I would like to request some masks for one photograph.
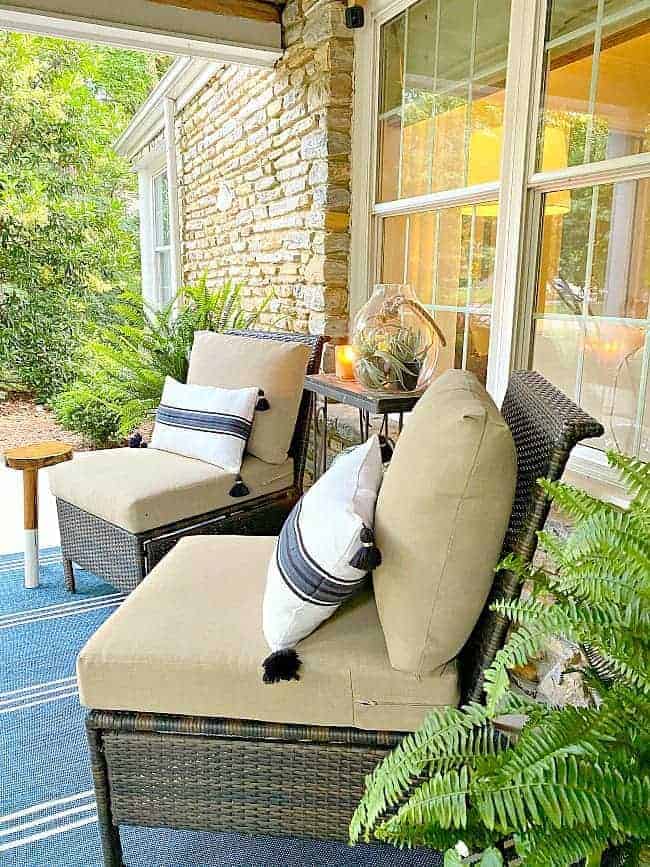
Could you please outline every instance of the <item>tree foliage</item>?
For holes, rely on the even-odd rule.
[[[533,583],[531,598],[496,603],[493,608],[511,619],[516,627],[486,674],[486,704],[438,710],[381,762],[366,781],[366,792],[351,821],[351,842],[373,836],[393,844],[448,849],[445,865],[465,863],[457,848],[484,850],[482,864],[500,863],[508,839],[527,867],[567,867],[583,858],[599,864],[601,850],[613,845],[625,847],[627,864],[637,864],[640,845],[650,840],[650,607],[650,465],[611,452],[609,462],[619,470],[633,498],[627,510],[605,503],[562,483],[539,482],[559,506],[575,518],[575,528],[564,542],[542,532],[541,543],[555,562],[557,571],[538,571],[511,555],[501,565]],[[508,670],[531,659],[551,635],[560,635],[584,649],[583,675],[593,697],[591,707],[544,707],[512,692]],[[524,713],[528,720],[519,738],[508,742],[494,727],[495,717],[508,712]]]
[[[45,399],[73,377],[75,348],[85,319],[103,316],[115,287],[136,289],[139,273],[137,220],[132,205],[136,182],[126,163],[111,147],[162,72],[167,60],[153,55],[77,42],[0,31],[0,366],[5,380],[32,388]]]

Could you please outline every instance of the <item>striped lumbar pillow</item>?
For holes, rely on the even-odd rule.
[[[218,466],[237,475],[240,470],[244,452],[252,427],[252,422],[258,397],[258,388],[226,389],[183,384],[167,376],[160,404],[156,412],[156,421],[149,447],[197,459]],[[238,492],[243,495],[248,492]]]
[[[374,544],[373,526],[375,505],[383,473],[379,439],[375,436],[362,445],[340,456],[330,468],[298,502],[282,528],[268,572],[263,608],[263,629],[266,640],[273,652],[264,662],[264,682],[296,679],[300,661],[294,649],[294,645],[313,631],[364,584],[369,572],[380,564],[380,556]]]

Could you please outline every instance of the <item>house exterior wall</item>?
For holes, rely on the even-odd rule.
[[[285,54],[273,70],[228,66],[221,67],[204,89],[176,115],[178,161],[182,273],[185,282],[195,282],[205,273],[211,287],[230,279],[244,284],[245,305],[253,310],[271,290],[275,296],[262,316],[262,325],[336,336],[347,334],[353,42],[351,32],[345,28],[342,2],[290,0],[284,11]]]

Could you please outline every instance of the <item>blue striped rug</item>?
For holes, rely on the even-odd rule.
[[[125,597],[91,574],[78,572],[78,592],[75,596],[65,593],[59,548],[41,551],[41,586],[35,590],[25,590],[22,583],[23,555],[0,556],[0,862],[8,867],[102,867],[95,803],[83,727],[84,711],[79,705],[75,676],[75,657],[85,642]],[[141,867],[346,867],[437,867],[443,862],[437,854],[401,852],[383,847],[361,846],[351,849],[341,845],[296,839],[250,838],[233,834],[208,834],[160,829],[126,828],[121,831],[126,864]]]

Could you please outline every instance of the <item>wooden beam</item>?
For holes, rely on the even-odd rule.
[[[208,12],[223,16],[245,18],[264,22],[281,23],[280,10],[272,3],[261,0],[147,0],[151,3],[176,7],[188,10]]]

